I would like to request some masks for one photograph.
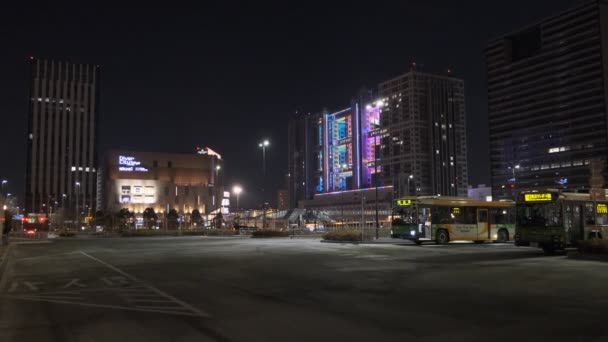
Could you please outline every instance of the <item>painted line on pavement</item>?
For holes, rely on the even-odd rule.
[[[189,310],[192,316],[198,316],[208,318],[211,316],[207,313],[202,311],[183,301],[172,296],[157,288],[147,284],[145,286],[150,290],[180,306]],[[93,260],[122,275],[127,278],[136,283],[145,284],[142,282],[132,275],[123,271],[120,269],[110,264],[83,251],[80,251],[81,254]],[[144,309],[146,310],[138,309],[133,309],[131,310],[144,311],[150,311],[154,312],[156,310]],[[92,305],[91,306],[108,307],[112,307],[114,306],[96,305]]]
[[[199,312],[193,312],[188,308],[189,312],[183,312],[171,310],[164,310],[144,309],[110,305],[99,304],[83,303],[74,302],[70,301],[49,299],[44,299],[45,302],[49,302],[53,303],[75,305],[81,306],[103,308],[123,310],[143,312],[168,313],[178,315],[190,316],[199,317],[210,317],[199,310],[196,310]],[[34,301],[39,301],[39,299],[33,297],[11,296],[1,296],[8,298],[25,300]]]

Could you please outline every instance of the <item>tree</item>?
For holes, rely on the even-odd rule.
[[[135,215],[126,208],[122,208],[116,215],[116,217],[118,221],[119,228],[120,230],[129,228],[129,224],[131,220],[134,216]]]
[[[167,220],[167,224],[169,229],[176,229],[178,226],[178,217],[179,217],[177,212],[175,209],[171,209],[168,213],[166,218]]]
[[[93,222],[92,221],[93,226],[103,226],[105,227],[109,225],[110,223],[110,217],[109,217],[101,211],[97,211],[96,210],[95,215]]]
[[[158,217],[153,208],[146,208],[143,213],[143,216],[144,224],[149,228],[155,227],[158,219]]]
[[[200,225],[202,222],[202,217],[198,209],[194,209],[191,214],[191,222],[196,225]]]

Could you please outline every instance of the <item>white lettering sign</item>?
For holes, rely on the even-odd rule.
[[[148,169],[142,166],[141,167],[141,162],[136,160],[135,157],[129,156],[124,156],[120,155],[118,158],[119,171],[124,172],[148,172]]]

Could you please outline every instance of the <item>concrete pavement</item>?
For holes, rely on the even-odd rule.
[[[546,257],[537,249],[516,247],[506,244],[427,246],[379,244],[373,245],[322,244],[317,240],[293,239],[231,239],[191,237],[187,238],[63,240],[44,245],[15,245],[0,284],[0,341],[193,341],[216,340],[239,341],[309,340],[390,341],[511,341],[515,338],[526,341],[603,341],[608,335],[603,327],[608,308],[608,263],[569,260],[564,257]]]

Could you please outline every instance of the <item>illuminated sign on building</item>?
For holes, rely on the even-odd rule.
[[[118,158],[119,171],[128,172],[146,172],[149,170],[141,165],[141,162],[137,161],[135,157],[129,156],[124,156],[120,155]]]
[[[608,214],[608,208],[607,204],[602,203],[598,203],[596,208],[596,212],[599,214]]]
[[[532,193],[528,194],[524,194],[524,201],[527,202],[541,202],[552,201],[552,194],[550,193]]]
[[[212,156],[216,156],[217,158],[221,160],[222,159],[221,155],[210,148],[208,147],[202,148],[204,149],[197,148],[197,153],[200,154]]]

